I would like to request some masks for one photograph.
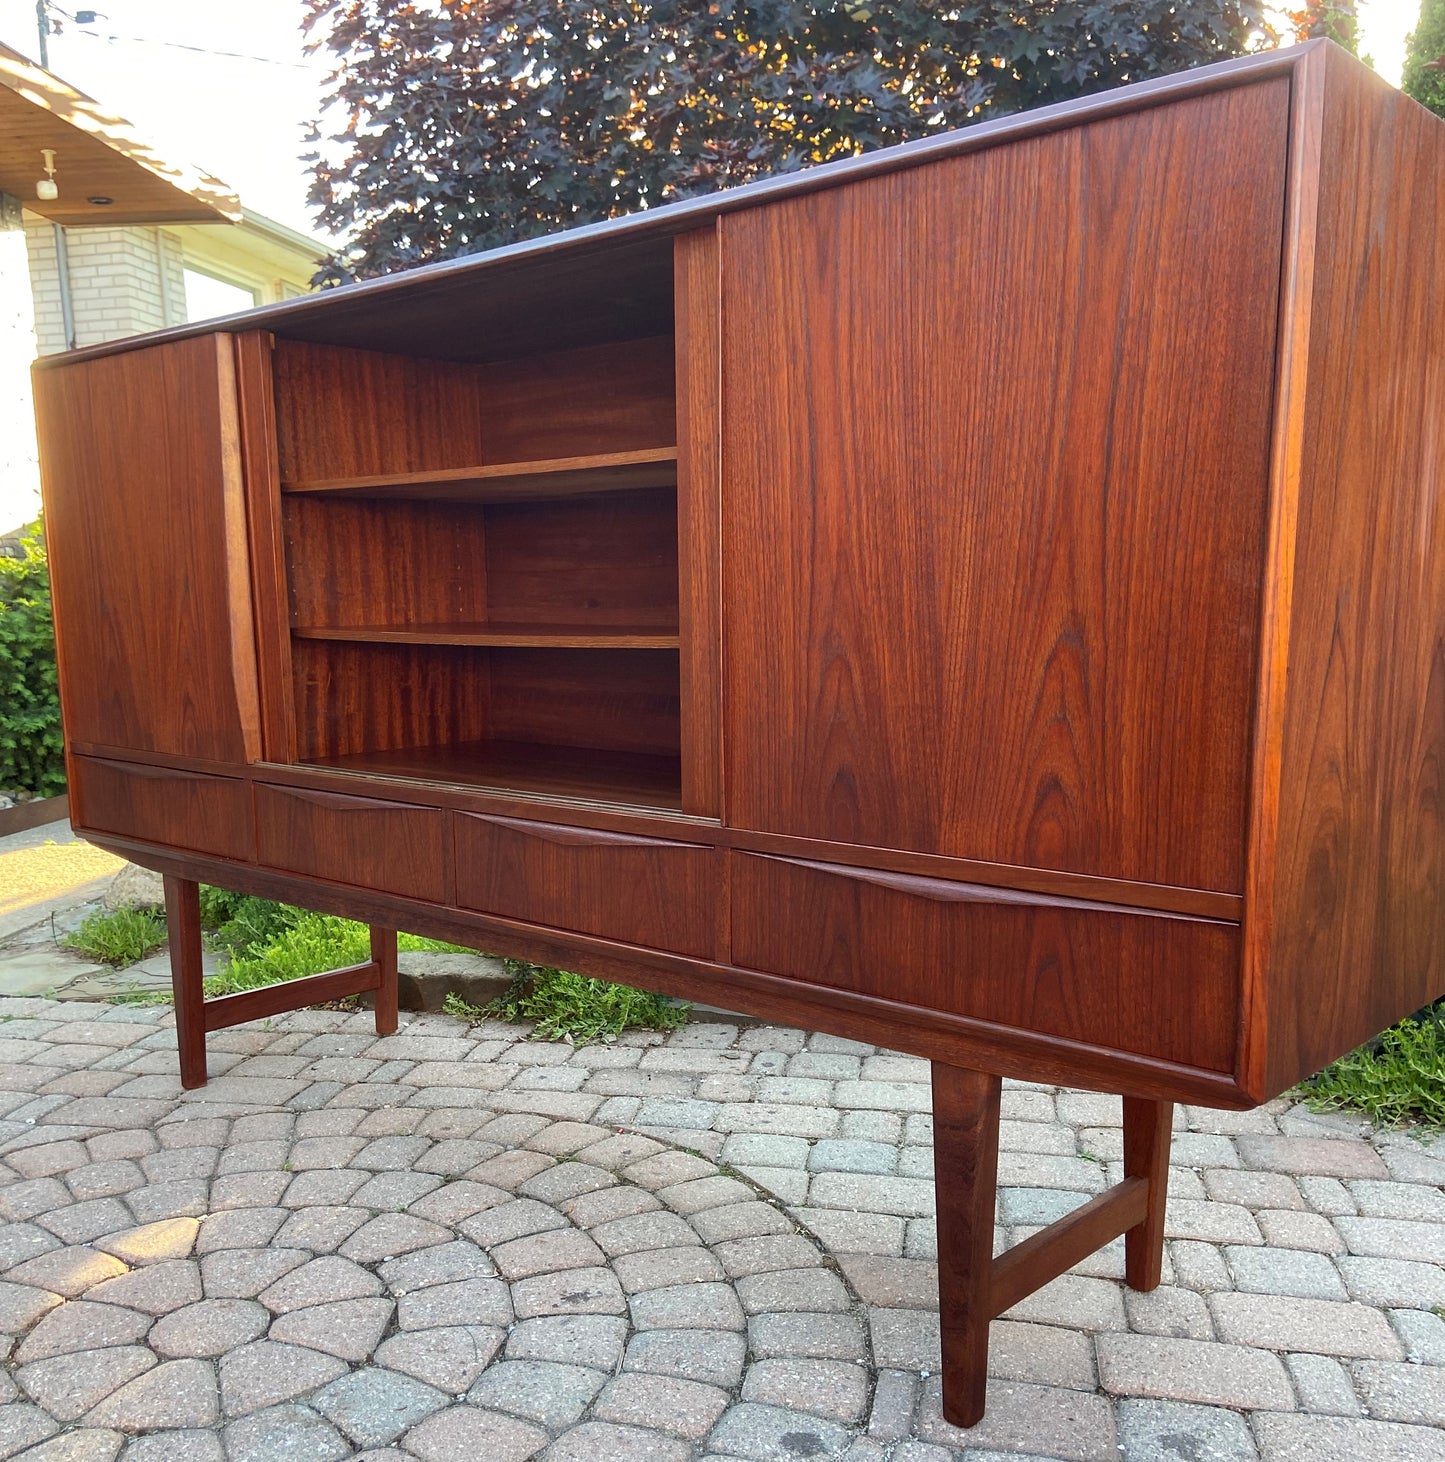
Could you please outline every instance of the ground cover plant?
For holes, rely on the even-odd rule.
[[[166,941],[166,925],[163,915],[151,909],[122,909],[113,911],[96,911],[85,918],[77,928],[61,939],[63,945],[88,955],[96,961],[118,967],[123,967],[139,962],[162,947]]]
[[[581,1045],[612,1038],[629,1028],[669,1030],[685,1024],[691,1007],[656,994],[546,966],[515,960],[503,961],[513,980],[507,991],[479,1012],[457,1000],[445,1007],[452,1013],[467,1018],[489,1015],[509,1022],[534,1021],[533,1040],[565,1039]]]
[[[228,956],[216,973],[205,981],[205,995],[216,997],[365,962],[371,954],[366,924],[204,885],[200,889],[201,920],[209,947]],[[444,1008],[460,1018],[475,1021],[492,1016],[512,1022],[533,1022],[535,1039],[570,1039],[580,1044],[616,1036],[629,1027],[672,1029],[686,1022],[688,1009],[649,992],[510,959],[505,963],[513,981],[505,995],[482,1010],[450,995]],[[167,930],[161,912],[145,909],[95,912],[61,942],[117,967],[134,963],[164,945]],[[399,950],[472,953],[461,946],[402,932],[398,937]],[[156,990],[126,1000],[165,1001],[170,997]]]
[[[1316,1110],[1355,1109],[1382,1126],[1414,1121],[1435,1129],[1445,1129],[1445,1001],[1420,1011],[1386,1031],[1380,1037],[1334,1062],[1304,1083],[1302,1090],[1306,1100]]]

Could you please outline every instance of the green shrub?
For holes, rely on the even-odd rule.
[[[1386,1031],[1381,1037],[1331,1064],[1302,1084],[1306,1101],[1317,1110],[1346,1108],[1360,1111],[1377,1124],[1390,1125],[1414,1120],[1436,1128],[1445,1127],[1445,1005],[1437,1005],[1420,1012]]]
[[[62,944],[88,954],[92,959],[118,967],[135,964],[166,943],[166,926],[163,916],[149,909],[121,909],[114,911],[98,911],[86,917],[76,929],[62,939]]]
[[[690,1005],[672,1003],[663,996],[549,967],[535,966],[522,961],[504,961],[514,980],[507,992],[487,1006],[486,1012],[508,1021],[530,1020],[536,1023],[533,1039],[569,1039],[580,1045],[617,1035],[629,1028],[671,1030],[685,1023]]]
[[[0,790],[29,792],[41,796],[55,795],[65,790],[65,781],[48,564],[40,526],[37,522],[21,540],[22,558],[0,557]]]
[[[202,919],[220,920],[212,934],[212,943],[232,954],[229,962],[206,983],[206,995],[221,995],[304,977],[366,962],[371,957],[368,926],[336,916],[305,911],[273,901],[208,889]],[[398,949],[455,952],[460,947],[403,932],[398,937]]]
[[[202,885],[200,891],[201,923],[209,933],[212,947],[230,953],[233,957],[244,956],[264,947],[295,925],[302,911],[272,900]]]

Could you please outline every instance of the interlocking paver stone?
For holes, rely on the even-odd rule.
[[[742,1402],[730,1408],[718,1423],[709,1440],[711,1447],[717,1451],[764,1462],[792,1457],[838,1455],[847,1444],[848,1434],[843,1427],[822,1417],[784,1407],[754,1402]]]
[[[1311,1412],[1349,1416],[1362,1416],[1363,1411],[1346,1368],[1340,1361],[1324,1356],[1308,1354],[1293,1354],[1285,1358],[1300,1407]]]
[[[376,1446],[391,1442],[418,1422],[446,1405],[448,1397],[412,1377],[377,1367],[369,1367],[339,1377],[311,1397],[311,1405],[332,1422],[352,1441],[362,1446]]]
[[[118,1388],[157,1364],[155,1356],[143,1346],[125,1345],[71,1352],[23,1365],[15,1376],[23,1392],[60,1422],[73,1422]]]
[[[1253,1418],[1254,1430],[1261,1443],[1266,1462],[1319,1462],[1323,1458],[1352,1462],[1445,1462],[1445,1433],[1437,1429],[1332,1416],[1262,1413]]]
[[[15,1351],[14,1360],[20,1364],[88,1349],[127,1345],[141,1339],[154,1323],[151,1316],[117,1306],[75,1300],[49,1312],[26,1336]]]
[[[262,1340],[221,1357],[219,1367],[222,1407],[227,1416],[237,1416],[304,1395],[325,1385],[347,1371],[345,1363],[336,1358],[300,1347]]]
[[[425,1420],[407,1434],[407,1450],[424,1462],[453,1462],[459,1458],[485,1459],[489,1462],[523,1462],[539,1453],[550,1441],[548,1433],[535,1425],[514,1417],[467,1406],[455,1406]]]
[[[440,1326],[478,1324],[507,1326],[514,1317],[512,1300],[507,1287],[501,1280],[484,1277],[445,1282],[410,1291],[400,1296],[397,1303],[398,1326],[404,1330],[420,1330]]]
[[[627,1308],[618,1278],[611,1269],[595,1266],[530,1277],[516,1282],[511,1290],[517,1318],[574,1313],[589,1314],[622,1314]]]
[[[129,1432],[210,1426],[219,1420],[216,1372],[209,1362],[197,1359],[168,1360],[122,1386],[87,1414],[88,1423]]]
[[[1417,1365],[1358,1360],[1351,1368],[1357,1390],[1371,1417],[1376,1419],[1445,1427],[1445,1368],[1433,1365]]]
[[[68,1298],[78,1296],[99,1282],[130,1272],[126,1264],[108,1253],[86,1246],[73,1246],[50,1251],[25,1261],[6,1272],[5,1280],[52,1292]]]
[[[1292,1407],[1294,1398],[1288,1374],[1278,1356],[1240,1346],[1160,1337],[1114,1333],[1099,1336],[1096,1343],[1101,1386],[1110,1393],[1221,1405],[1279,1409]]]
[[[1259,1455],[1247,1423],[1236,1412],[1219,1407],[1185,1404],[1177,1402],[1130,1399],[1121,1403],[1119,1410],[1120,1445],[1125,1458],[1187,1458],[1191,1462],[1256,1462]]]
[[[706,1329],[723,1328],[742,1329],[745,1323],[743,1309],[733,1289],[726,1284],[716,1282],[668,1287],[634,1294],[628,1302],[633,1324],[638,1329]]]
[[[1145,1295],[1122,1288],[1122,1242],[1086,1260],[992,1326],[992,1392],[985,1424],[965,1434],[943,1422],[937,1396],[936,1256],[927,1063],[834,1038],[719,1022],[583,1048],[518,1041],[515,1029],[418,1016],[388,1048],[362,1015],[312,1010],[211,1036],[213,1083],[183,1097],[174,1076],[174,1035],[153,1009],[124,1010],[126,1045],[85,1035],[112,1018],[101,1005],[77,1013],[34,1000],[13,1027],[45,1057],[3,1067],[0,1103],[0,1330],[12,1335],[15,1371],[88,1353],[144,1353],[152,1362],[59,1433],[58,1422],[0,1377],[0,1454],[52,1438],[36,1462],[114,1462],[125,1432],[86,1421],[119,1397],[133,1414],[137,1395],[161,1420],[125,1442],[120,1462],[220,1462],[220,1438],[237,1458],[496,1459],[742,1458],[789,1438],[788,1462],[833,1426],[843,1462],[1000,1462],[1004,1458],[1249,1458],[1253,1430],[1265,1462],[1293,1455],[1428,1458],[1440,1432],[1437,1380],[1445,1371],[1442,1264],[1445,1149],[1281,1102],[1250,1113],[1179,1111],[1164,1285]],[[1122,1150],[1117,1099],[1009,1081],[1003,1095],[1000,1218],[1012,1243],[1086,1199],[1116,1174]],[[717,1424],[777,1410],[808,1419],[798,1432],[724,1446]],[[227,1419],[182,1426],[201,1407],[218,1368]],[[436,1406],[416,1416],[380,1416],[386,1395]],[[162,1372],[198,1382],[158,1398],[141,1385]],[[719,1157],[779,1198],[771,1202],[713,1164]],[[315,1408],[324,1391],[367,1439]],[[543,1383],[583,1376],[574,1394]]]
[[[1268,1350],[1306,1352],[1339,1356],[1396,1360],[1403,1358],[1400,1343],[1384,1314],[1365,1305],[1270,1295],[1220,1294],[1213,1297],[1210,1304],[1221,1337],[1227,1341]]]
[[[67,1431],[23,1453],[24,1462],[114,1462],[125,1442],[125,1435],[108,1429],[85,1428]],[[218,1439],[214,1439],[216,1450],[209,1455],[194,1448],[191,1455],[199,1462],[225,1462]],[[147,1452],[133,1451],[132,1456],[139,1462],[166,1462],[164,1453],[158,1448]],[[170,1453],[171,1457],[179,1459],[179,1453]]]
[[[382,1292],[383,1286],[375,1276],[352,1261],[337,1255],[326,1255],[312,1260],[291,1271],[261,1292],[259,1298],[269,1309],[278,1314],[312,1305],[343,1299],[376,1296]]]
[[[757,1361],[749,1370],[742,1392],[742,1399],[779,1406],[793,1406],[847,1425],[859,1423],[866,1411],[869,1397],[869,1373],[863,1366],[843,1362],[815,1359]]]
[[[168,1314],[157,1320],[149,1333],[147,1342],[158,1354],[167,1358],[218,1357],[265,1334],[271,1322],[270,1312],[254,1301],[236,1298],[206,1299]]]
[[[282,1457],[287,1462],[336,1462],[355,1455],[352,1447],[336,1428],[315,1412],[304,1406],[288,1404],[251,1414],[228,1424],[223,1433],[227,1462],[275,1462]]]
[[[86,1291],[86,1298],[124,1306],[158,1317],[203,1298],[199,1266],[194,1260],[166,1261],[107,1280]]]
[[[504,1359],[486,1369],[467,1393],[467,1401],[481,1408],[501,1411],[526,1418],[553,1430],[569,1426],[581,1418],[606,1382],[606,1373],[576,1365],[549,1361]]]
[[[269,1335],[274,1340],[302,1345],[354,1362],[364,1361],[379,1343],[393,1314],[394,1304],[390,1298],[362,1298],[312,1306],[279,1315],[270,1326]]]
[[[491,1255],[503,1277],[510,1281],[528,1278],[533,1275],[580,1268],[601,1264],[605,1256],[591,1237],[578,1230],[567,1228],[516,1239],[492,1248]]]
[[[1236,1285],[1240,1291],[1262,1294],[1274,1294],[1328,1300],[1343,1300],[1348,1297],[1338,1269],[1326,1256],[1313,1252],[1280,1248],[1227,1246],[1225,1255]]]
[[[624,1365],[627,1370],[691,1380],[726,1389],[734,1389],[742,1375],[746,1350],[744,1338],[736,1332],[699,1329],[638,1331],[628,1340]]]
[[[387,1369],[402,1372],[450,1395],[458,1395],[466,1391],[492,1361],[507,1338],[505,1330],[495,1326],[469,1325],[465,1326],[437,1327],[422,1331],[399,1333],[385,1340],[376,1350],[376,1361]]]

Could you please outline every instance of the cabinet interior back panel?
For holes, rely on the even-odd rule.
[[[1267,473],[1290,85],[1281,78],[1237,87],[724,217],[723,228],[724,561],[727,809],[734,826],[823,839],[1231,892],[1241,888],[1249,726],[1265,541]]]

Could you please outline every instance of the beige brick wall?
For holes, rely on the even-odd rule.
[[[180,241],[172,231],[153,227],[130,227],[113,229],[71,228],[66,235],[76,346],[83,346],[184,322],[186,317]],[[26,233],[39,353],[53,354],[66,348],[53,227],[45,220],[27,215]]]

